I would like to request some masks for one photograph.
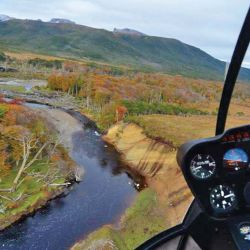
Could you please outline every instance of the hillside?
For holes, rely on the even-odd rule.
[[[81,59],[87,59],[119,65],[127,65],[136,68],[146,70],[163,72],[173,74],[178,74],[196,78],[223,80],[225,63],[214,58],[198,48],[185,44],[180,41],[174,39],[157,37],[142,35],[135,35],[113,32],[70,23],[55,23],[30,20],[23,20],[13,19],[4,22],[0,22],[0,49],[17,50],[22,50],[56,56]],[[241,80],[250,80],[250,69],[243,69],[241,73]]]

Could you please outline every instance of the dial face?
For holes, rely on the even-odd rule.
[[[243,236],[244,240],[249,241],[250,241],[250,224],[248,223],[244,223],[240,225],[239,230],[240,234]]]
[[[192,160],[190,164],[190,171],[193,176],[198,179],[207,179],[211,177],[215,172],[216,167],[216,163],[212,156],[205,154],[197,154]]]
[[[248,223],[243,223],[245,224],[241,224],[239,228],[240,234],[245,235],[250,234],[250,224]]]
[[[224,185],[219,185],[217,186],[211,190],[210,195],[210,203],[213,209],[217,212],[227,212],[231,210],[235,207],[236,203],[236,197],[235,193],[231,187]]]
[[[223,158],[223,164],[225,168],[229,171],[237,171],[242,169],[247,168],[248,164],[248,156],[245,151],[239,148],[233,148],[235,149],[231,149],[226,152]]]

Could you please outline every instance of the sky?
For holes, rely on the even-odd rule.
[[[216,58],[229,62],[244,19],[249,6],[249,0],[149,0],[57,0],[44,0],[40,1],[32,0],[0,0],[0,14],[5,14],[16,18],[27,19],[41,19],[46,22],[52,18],[64,18],[72,20],[79,24],[86,25],[92,27],[113,30],[114,27],[119,28],[128,28],[135,29],[149,35],[180,39],[181,41],[200,48]],[[250,50],[249,48],[243,65],[250,68]]]

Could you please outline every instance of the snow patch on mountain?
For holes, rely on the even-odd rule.
[[[3,14],[0,14],[0,22],[5,22],[10,20],[13,19],[13,18]]]
[[[57,18],[52,18],[50,21],[50,23],[58,23],[56,24],[60,23],[64,23],[65,25],[65,23],[70,24],[74,24],[76,23],[72,21],[67,19]]]

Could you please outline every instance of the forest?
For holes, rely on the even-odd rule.
[[[91,69],[81,67],[75,70],[76,66],[71,65],[68,61],[64,70],[58,71],[53,71],[48,77],[48,89],[63,92],[76,97],[81,103],[84,110],[90,112],[95,118],[102,129],[104,130],[108,128],[117,121],[126,118],[128,121],[132,116],[158,114],[179,115],[183,116],[188,115],[217,115],[217,107],[222,89],[222,82],[210,81],[199,79],[195,79],[178,76],[172,76],[164,74],[158,74],[135,72],[127,72],[120,75],[113,75],[109,70]],[[246,103],[250,96],[249,84],[239,83],[238,84],[234,93],[234,101],[237,103]]]
[[[165,114],[184,115],[216,115],[222,89],[222,81],[216,81],[200,79],[195,79],[178,75],[171,75],[159,73],[147,73],[128,68],[88,62],[69,60],[57,57],[51,57],[25,53],[21,54],[20,53],[2,53],[6,64],[10,67],[16,68],[19,72],[2,72],[1,76],[16,77],[26,79],[44,79],[48,81],[47,87],[37,88],[36,91],[44,91],[48,93],[59,92],[73,96],[77,99],[82,110],[89,113],[95,119],[102,130],[106,130],[114,123],[124,118],[128,120],[135,115]],[[238,82],[235,89],[233,101],[237,103],[246,105],[250,96],[250,90],[248,82]]]

